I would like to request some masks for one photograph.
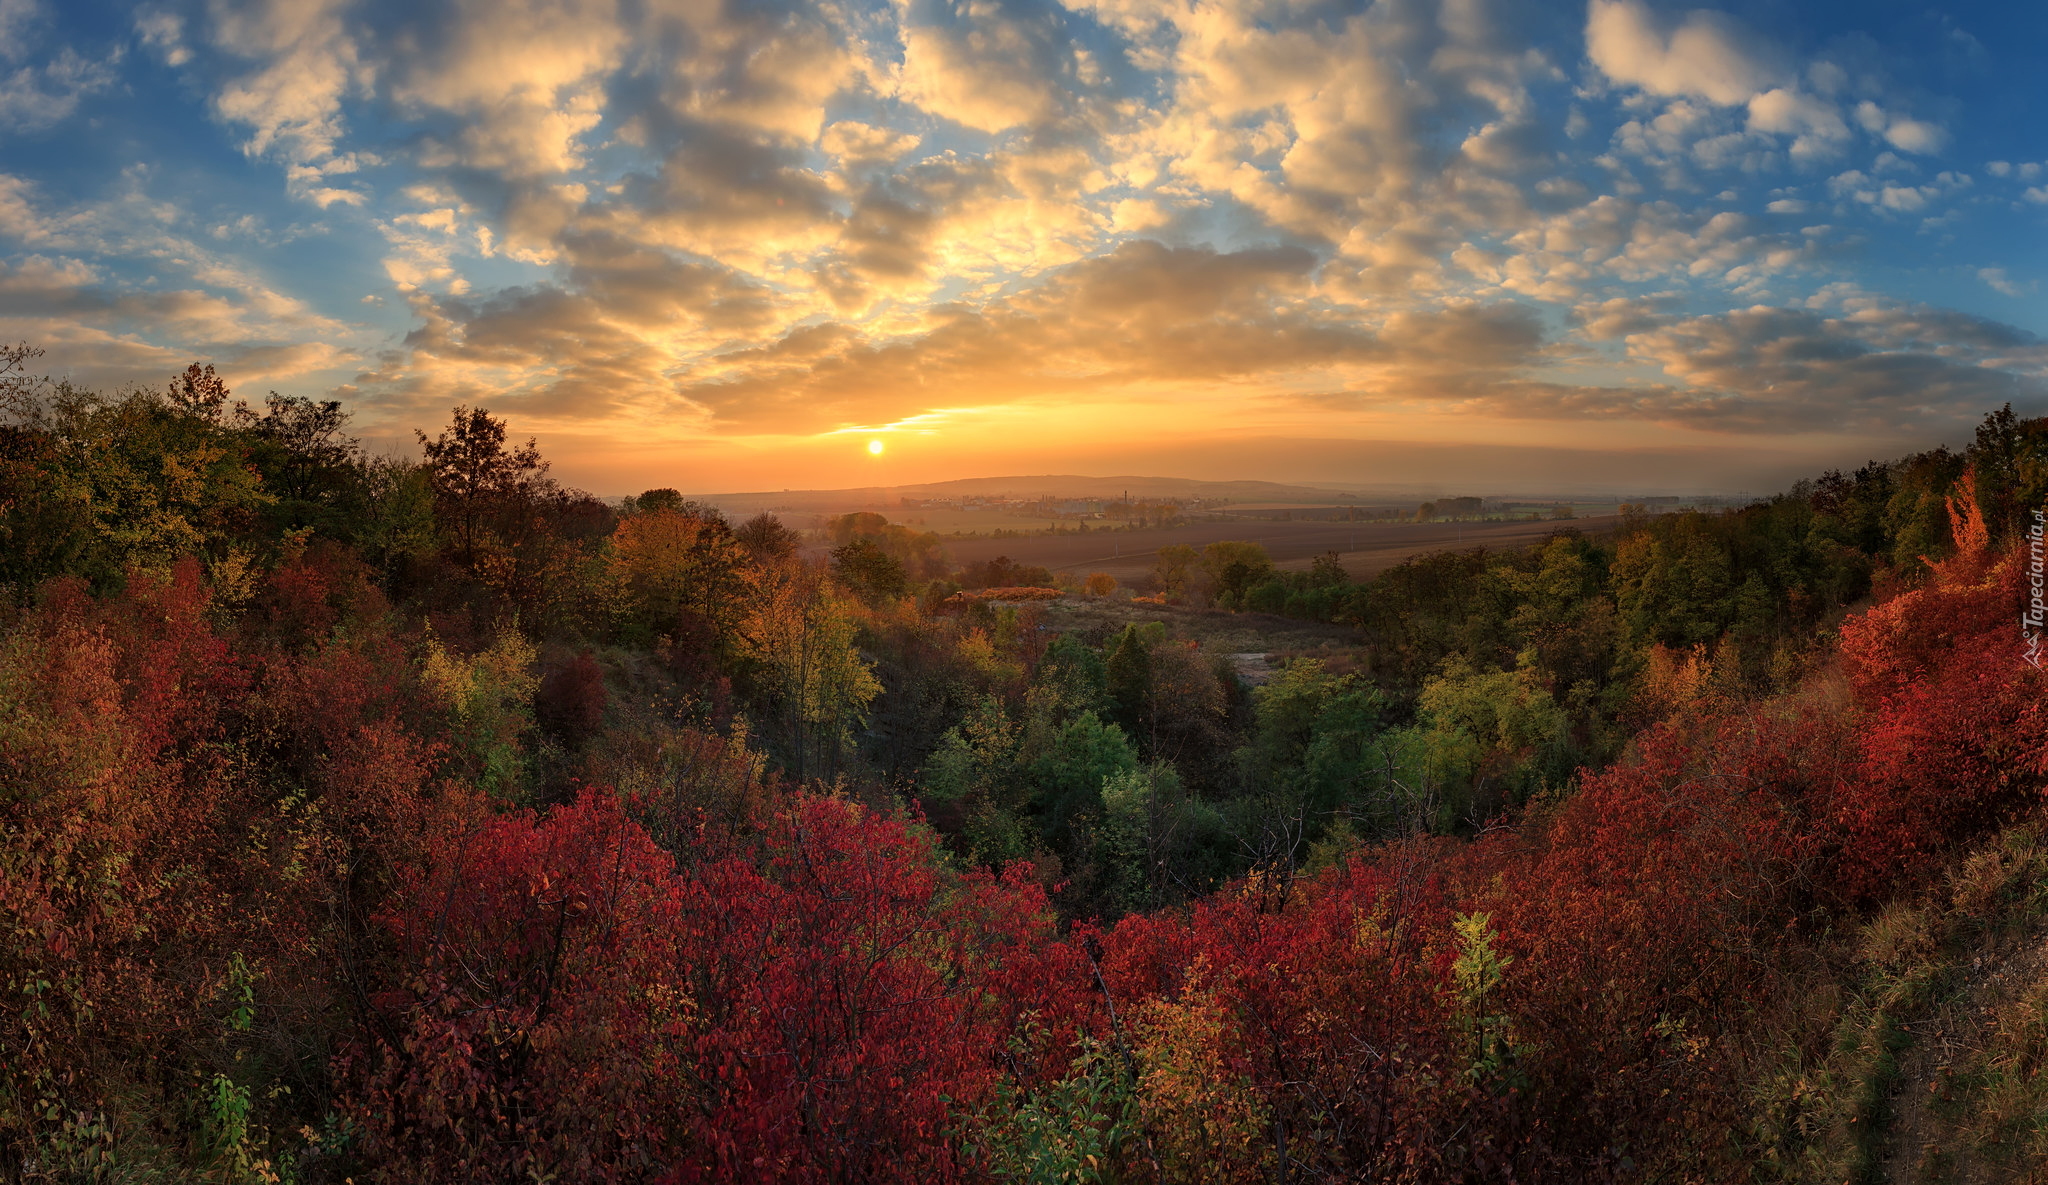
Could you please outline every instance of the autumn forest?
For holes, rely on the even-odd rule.
[[[2029,956],[2048,923],[2044,679],[2022,654],[2029,529],[2048,489],[2048,422],[1990,413],[1970,444],[1824,474],[1737,510],[1631,515],[1612,533],[1423,555],[1362,584],[1331,563],[1284,574],[1247,543],[1164,557],[1146,597],[1159,620],[1061,632],[1045,627],[1047,601],[1125,596],[1004,563],[954,568],[937,540],[873,515],[843,517],[817,542],[769,514],[736,523],[665,488],[604,502],[551,480],[547,459],[483,407],[459,407],[411,461],[366,451],[336,403],[240,399],[210,367],[113,396],[37,379],[29,348],[8,351],[0,462],[0,1179],[31,1181],[1727,1181],[2020,1180],[2048,1159],[2048,968]],[[1335,622],[1355,639],[1250,683],[1175,624],[1217,618]]]

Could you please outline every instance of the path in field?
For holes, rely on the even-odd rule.
[[[1201,523],[1172,528],[945,541],[955,566],[1001,557],[1077,574],[1101,571],[1128,583],[1151,573],[1158,547],[1180,543],[1198,548],[1224,539],[1260,542],[1281,569],[1306,570],[1316,556],[1335,549],[1353,580],[1364,581],[1416,555],[1436,551],[1523,546],[1546,538],[1561,527],[1573,527],[1590,534],[1610,530],[1620,521],[1618,516],[1600,516],[1567,521],[1405,524],[1298,521],[1248,521],[1229,523]]]

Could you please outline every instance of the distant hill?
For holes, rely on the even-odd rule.
[[[899,498],[1002,497],[1114,498],[1127,493],[1135,499],[1169,498],[1314,504],[1363,504],[1360,494],[1335,489],[1250,480],[1217,481],[1151,476],[1034,475],[960,479],[940,482],[830,490],[795,490],[700,494],[695,497],[732,511],[772,508],[817,510],[894,505]]]

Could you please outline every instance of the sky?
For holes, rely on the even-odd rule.
[[[540,442],[560,478],[595,493],[818,488],[1030,473],[1150,474],[1472,490],[1763,491],[1821,469],[1967,439],[1989,409],[2048,412],[2048,81],[2048,5],[1743,2],[1711,9],[1629,0],[1337,4],[1214,0],[900,0],[892,3],[683,0],[208,0],[198,3],[0,0],[0,337],[43,347],[40,369],[112,392],[207,361],[252,402],[266,392],[344,400],[366,442],[395,450],[479,402]]]

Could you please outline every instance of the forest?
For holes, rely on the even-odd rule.
[[[665,488],[612,504],[555,482],[540,450],[483,407],[458,407],[409,460],[366,451],[339,404],[273,395],[253,405],[197,364],[164,387],[105,394],[33,377],[34,349],[0,352],[0,1181],[1017,1181],[1022,1182],[2039,1181],[2048,1157],[2048,690],[2024,629],[2048,495],[2048,421],[1990,412],[1967,444],[1824,474],[1740,509],[1630,516],[1610,535],[1559,528],[1538,546],[1429,553],[1359,584],[1333,560],[1284,574],[1252,543],[1164,549],[1149,588],[1073,585],[1005,560],[954,567],[939,540],[870,514],[842,516],[817,543],[767,513],[739,523]],[[1176,626],[1194,614],[1336,622],[1355,643],[1283,658],[1257,686]],[[1049,630],[1046,601],[1129,599],[1158,621]]]

